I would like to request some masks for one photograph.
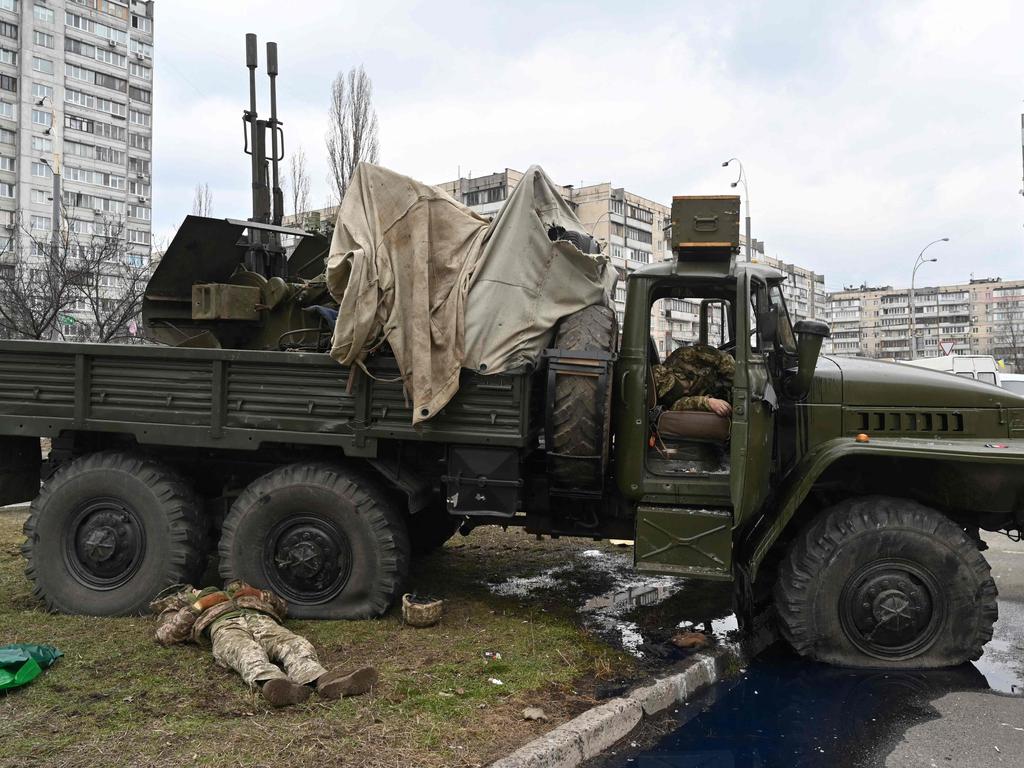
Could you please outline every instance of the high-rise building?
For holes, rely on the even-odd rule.
[[[38,259],[39,244],[47,242],[56,228],[72,227],[79,239],[111,232],[112,221],[124,243],[123,257],[143,265],[149,262],[151,238],[151,155],[153,108],[153,32],[155,0],[0,0],[0,245],[8,270],[15,259]]]
[[[911,341],[912,330],[917,339],[916,357],[932,357],[944,354],[975,354],[992,355],[1019,370],[1024,370],[1024,280],[1004,280],[1000,278],[986,278],[955,284],[915,288],[913,322],[912,328],[909,289],[895,289],[891,286],[872,287],[868,286],[850,287],[829,294],[827,316],[833,332],[825,347],[837,354],[903,360],[910,359],[914,354]]]

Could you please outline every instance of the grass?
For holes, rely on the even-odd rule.
[[[0,697],[0,767],[44,766],[236,766],[249,765],[472,766],[485,764],[594,704],[594,688],[605,678],[636,672],[633,660],[586,633],[565,594],[505,600],[489,593],[485,583],[512,575],[531,575],[562,563],[583,545],[569,541],[537,542],[524,534],[481,529],[415,564],[413,586],[446,599],[446,615],[438,626],[420,630],[403,627],[395,610],[379,620],[352,622],[290,622],[289,626],[311,639],[328,668],[371,663],[381,672],[380,686],[370,695],[330,703],[314,696],[307,705],[273,711],[232,672],[217,667],[208,651],[192,646],[163,649],[153,641],[151,618],[97,618],[48,614],[33,601],[19,549],[24,512],[0,512],[0,643],[33,642],[56,644],[66,655],[32,684]],[[547,723],[523,721],[522,708],[540,705],[551,719]],[[500,651],[501,662],[485,663],[485,651]]]

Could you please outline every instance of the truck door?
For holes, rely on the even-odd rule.
[[[734,510],[734,525],[738,527],[749,519],[750,515],[759,508],[769,491],[773,455],[775,412],[778,406],[778,400],[771,378],[767,356],[767,344],[758,328],[758,319],[768,307],[769,298],[766,283],[747,273],[737,286],[737,328],[747,330],[736,334],[736,370],[733,398],[733,416],[730,487]]]

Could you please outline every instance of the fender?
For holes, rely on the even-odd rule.
[[[747,535],[745,549],[752,552],[749,558],[749,577],[755,579],[760,566],[822,474],[839,460],[856,455],[867,455],[885,458],[911,458],[997,465],[1013,465],[1024,469],[1024,439],[937,439],[901,437],[872,437],[869,442],[861,443],[850,437],[830,439],[816,446],[795,466],[781,486],[775,498],[775,515],[767,508]]]

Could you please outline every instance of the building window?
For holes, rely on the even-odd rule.
[[[3,101],[0,101],[0,118],[12,120],[16,120],[16,108],[14,104]]]
[[[94,77],[96,85],[121,92],[125,92],[127,88],[127,80],[109,75],[99,72],[95,72]]]
[[[129,63],[129,71],[131,75],[149,81],[152,79],[152,69],[134,61]]]
[[[0,0],[0,10],[5,10],[15,12],[17,11],[17,0]]]
[[[52,75],[55,71],[54,65],[54,61],[42,57],[34,56],[33,59],[33,70],[39,72]]]
[[[142,134],[134,133],[129,133],[129,145],[133,148],[150,151],[151,149],[151,137]]]
[[[129,45],[129,51],[132,53],[145,58],[152,58],[153,54],[153,49],[152,45],[145,43],[134,38],[131,38]]]
[[[50,230],[52,226],[52,222],[51,218],[46,216],[32,215],[30,219],[30,225],[32,230]]]
[[[33,31],[33,40],[36,45],[52,49],[54,46],[54,38],[52,34],[47,33],[37,30]]]
[[[13,145],[16,141],[16,132],[6,129],[0,128],[0,143],[9,144]]]
[[[129,204],[127,207],[128,215],[130,217],[147,221],[151,220],[151,209],[146,206]]]
[[[51,23],[55,23],[55,14],[53,10],[43,5],[35,4],[33,10],[33,15],[35,20],[40,22]]]
[[[129,110],[129,121],[133,124],[144,126],[151,126],[151,114],[135,110]]]
[[[7,64],[13,66],[17,66],[17,52],[1,48],[0,49],[0,63]]]
[[[18,38],[18,26],[7,22],[0,22],[0,36],[2,36],[17,40]]]
[[[151,33],[152,31],[152,20],[150,19],[133,14],[132,17],[132,27],[142,32]]]
[[[135,244],[141,244],[148,245],[150,241],[150,233],[143,230],[127,229],[126,233],[127,235],[127,242]]]
[[[145,89],[133,86],[130,86],[128,90],[129,98],[147,104],[151,104],[151,92]]]
[[[112,0],[96,0],[95,8],[102,13],[113,16],[122,20],[127,21],[129,14],[127,6]]]
[[[17,92],[17,78],[2,74],[0,74],[0,90],[4,90],[12,92]]]
[[[65,63],[65,75],[70,78],[91,83],[93,82],[93,72],[85,68],[69,63]]]
[[[13,157],[5,156],[0,156],[0,171],[13,172],[15,171],[15,160]]]
[[[147,175],[150,173],[151,165],[150,161],[141,158],[129,157],[128,170],[133,173]]]
[[[39,189],[32,189],[30,193],[30,199],[33,204],[44,204],[49,202],[49,195],[46,191]]]
[[[15,198],[15,185],[12,183],[0,182],[0,198]]]
[[[51,86],[40,83],[32,83],[32,96],[36,99],[42,100],[48,98],[52,99],[54,91]]]
[[[52,124],[52,116],[51,112],[36,109],[32,109],[32,124],[39,125],[49,128]]]
[[[35,177],[46,178],[52,176],[52,170],[47,164],[40,162],[32,162],[31,167],[31,175]]]

